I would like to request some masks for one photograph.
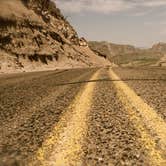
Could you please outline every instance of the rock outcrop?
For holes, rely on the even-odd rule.
[[[50,68],[61,68],[80,67],[95,66],[100,64],[103,65],[108,63],[103,59],[96,56],[87,46],[86,40],[83,38],[79,39],[77,33],[74,29],[61,13],[54,2],[50,0],[5,0],[0,2],[0,8],[1,11],[0,16],[0,72],[18,71],[22,71],[43,70]]]

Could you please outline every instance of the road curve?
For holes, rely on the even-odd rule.
[[[105,68],[95,69],[78,69],[55,71],[14,74],[0,76],[0,131],[1,135],[0,140],[0,165],[5,166],[12,166],[17,165],[24,166],[67,166],[71,165],[76,166],[87,166],[142,165],[152,166],[161,165],[166,165],[166,125],[164,113],[165,99],[164,93],[166,82],[165,83],[166,76],[162,73],[160,69],[144,69],[154,71],[146,77],[146,73],[142,74],[138,69],[122,68],[111,69]],[[156,97],[156,93],[151,93],[147,88],[155,83],[156,89],[160,89],[160,96]],[[157,100],[162,108],[158,110],[158,102],[151,104],[150,98],[144,97],[142,91],[146,91],[146,96],[151,95],[151,98]],[[147,78],[138,81],[134,76],[143,76]],[[148,80],[149,86],[144,85]],[[158,88],[157,85],[163,85]]]

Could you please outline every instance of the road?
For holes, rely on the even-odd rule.
[[[103,68],[81,69],[61,70],[40,72],[0,75],[0,166],[97,166],[119,166],[124,165],[128,166],[132,165],[137,166],[166,166],[166,68],[144,67],[140,68]]]

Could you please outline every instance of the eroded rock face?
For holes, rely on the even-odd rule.
[[[55,3],[50,0],[9,0],[0,2],[0,11],[1,9],[0,18],[0,70],[5,72],[11,70],[19,69],[20,70],[32,70],[38,68],[47,67],[51,68],[55,67],[71,67],[75,66],[75,61],[78,66],[96,65],[96,62],[100,61],[96,55],[94,55],[97,59],[95,63],[88,54],[87,56],[83,50],[82,52],[82,47],[87,46],[86,40],[79,39],[77,33],[69,23],[63,16],[58,8],[57,8]]]
[[[28,9],[32,9],[37,15],[41,16],[44,22],[48,24],[51,24],[52,27],[56,29],[56,31],[58,31],[62,35],[73,43],[76,44],[78,44],[79,38],[78,40],[78,36],[76,32],[66,19],[64,17],[61,13],[59,9],[56,7],[55,3],[50,0],[22,0],[26,7],[27,5]]]

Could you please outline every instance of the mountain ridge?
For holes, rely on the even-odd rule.
[[[165,58],[164,58],[166,54],[166,43],[159,43],[155,44],[150,48],[136,48],[135,46],[122,44],[117,44],[109,42],[103,41],[99,42],[95,41],[89,41],[88,43],[90,48],[98,55],[107,59],[113,63],[119,66],[161,66],[165,66],[166,64]]]

